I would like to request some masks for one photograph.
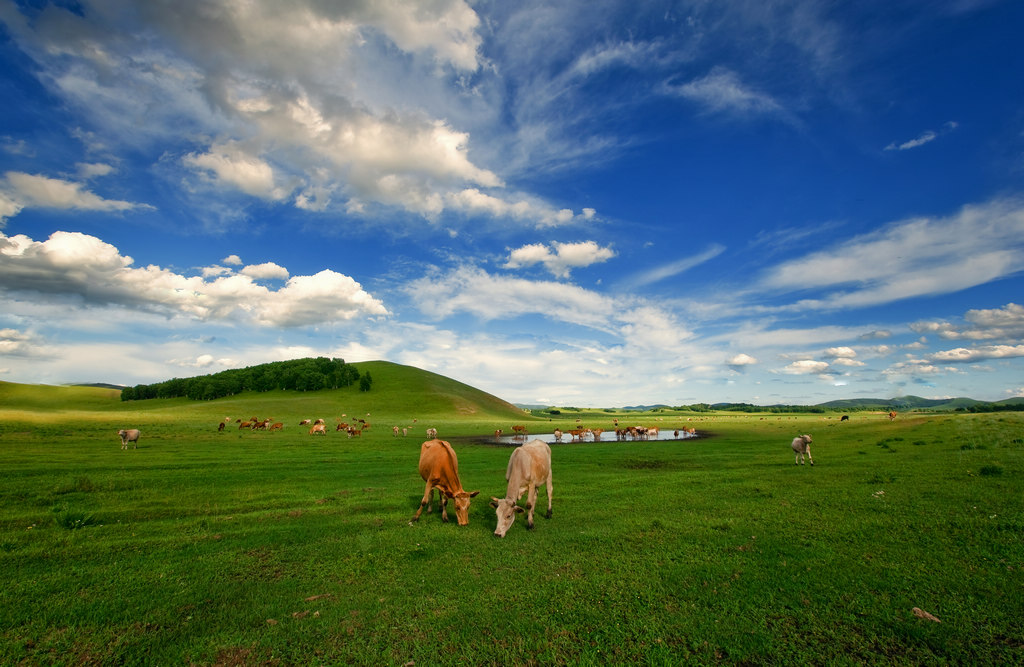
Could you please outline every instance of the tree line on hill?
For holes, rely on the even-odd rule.
[[[372,385],[372,378],[369,373],[360,374],[354,366],[345,363],[343,359],[318,357],[267,363],[240,369],[232,369],[208,375],[188,378],[177,378],[153,384],[143,384],[122,388],[121,401],[184,397],[194,400],[210,400],[238,394],[245,391],[263,392],[277,390],[310,391],[348,387],[358,383],[360,390],[369,391]]]

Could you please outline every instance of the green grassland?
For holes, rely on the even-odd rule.
[[[0,384],[0,664],[228,664],[507,665],[548,664],[1023,664],[1024,651],[1024,414],[902,414],[893,423],[880,413],[782,416],[591,411],[540,418],[442,376],[381,362],[356,365],[373,376],[373,390],[251,393],[203,403],[179,399],[121,402],[115,390]],[[577,425],[610,429],[614,420],[663,428],[694,425],[703,437],[684,441],[596,443],[553,445],[554,515],[529,532],[520,518],[504,539],[493,538],[494,515],[485,498],[502,494],[510,447],[494,444],[493,430],[522,422],[535,434]],[[465,488],[479,490],[466,527],[442,523],[436,512],[410,523],[424,488],[416,470],[420,445],[429,426],[454,443]],[[330,427],[344,414],[373,424],[361,437],[309,436],[300,419],[323,417]],[[794,465],[789,441],[800,433],[812,433],[815,467]],[[286,424],[280,433],[238,431],[234,418],[271,417]],[[136,427],[143,430],[138,449],[122,450],[115,430]],[[409,427],[409,437],[393,437],[391,426]],[[915,606],[939,619],[919,618]]]

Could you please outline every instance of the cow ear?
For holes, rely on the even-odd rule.
[[[477,490],[469,493],[469,497],[472,498],[476,497],[480,492],[481,491]]]
[[[490,503],[489,504],[491,507],[496,508],[498,507],[498,499],[493,497]]]
[[[516,505],[514,508],[514,512],[518,514],[524,513],[526,511],[523,507]]]

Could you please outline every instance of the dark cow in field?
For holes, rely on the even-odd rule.
[[[492,497],[490,505],[496,509],[497,523],[494,535],[503,538],[514,521],[516,513],[527,512],[527,529],[534,528],[533,516],[537,500],[537,487],[543,482],[546,486],[548,508],[545,518],[552,518],[552,485],[551,452],[550,447],[543,440],[535,439],[515,449],[511,454],[506,473],[507,489],[504,499]],[[528,492],[526,510],[516,504],[524,492]]]
[[[129,443],[134,443],[134,448],[137,449],[137,445],[140,435],[140,431],[137,429],[120,429],[118,432],[122,445],[121,449],[127,449]]]
[[[454,499],[456,518],[459,526],[468,525],[470,500],[477,495],[479,491],[466,492],[463,488],[458,473],[458,463],[456,454],[449,443],[435,438],[422,443],[418,468],[420,476],[425,482],[425,491],[419,507],[411,521],[417,521],[425,507],[430,514],[434,488],[438,490],[440,507],[443,521],[448,522],[446,507],[449,498]]]
[[[841,423],[843,421],[847,421],[849,420],[849,416],[847,415],[842,415],[841,420],[840,418]]]

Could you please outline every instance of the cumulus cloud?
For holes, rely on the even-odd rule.
[[[239,256],[235,254],[233,254],[226,257],[221,260],[223,264],[238,265],[242,265],[243,263]]]
[[[202,137],[198,145],[177,155],[176,165],[201,175],[211,187],[237,191],[267,201],[318,213],[334,206],[365,217],[396,207],[432,220],[445,213],[492,216],[532,225],[553,226],[592,218],[592,208],[578,214],[508,190],[499,174],[471,157],[472,138],[468,128],[476,114],[453,114],[436,100],[453,98],[451,87],[469,85],[469,76],[481,70],[482,22],[472,6],[463,0],[438,0],[411,8],[404,2],[328,3],[300,0],[283,5],[272,0],[232,3],[213,11],[195,11],[182,5],[114,0],[76,13],[51,5],[49,21],[34,21],[16,8],[5,13],[5,25],[21,50],[30,56],[56,95],[88,115],[96,134],[137,145],[172,137]],[[13,215],[11,203],[0,201],[0,214]],[[88,200],[85,189],[65,195]],[[403,95],[424,101],[412,106],[402,100]]]
[[[985,360],[1024,357],[1024,345],[990,345],[973,348],[958,348],[942,351],[929,355],[929,358],[935,361],[950,363],[972,363]]]
[[[238,271],[241,274],[256,279],[275,279],[286,280],[289,276],[288,270],[273,262],[268,262],[256,265],[248,265]]]
[[[968,311],[964,316],[965,324],[956,324],[946,321],[921,321],[910,324],[910,328],[919,333],[937,335],[941,338],[949,340],[1020,339],[1024,338],[1024,306],[1014,303],[1010,303],[1002,308],[992,309],[976,309]]]
[[[43,347],[41,343],[33,333],[11,328],[4,328],[0,330],[0,355],[28,357],[37,356],[43,352]]]
[[[120,254],[117,248],[95,237],[75,232],[56,232],[45,241],[39,243],[24,235],[9,237],[0,234],[0,285],[7,292],[31,292],[79,298],[88,305],[116,305],[206,320],[248,320],[267,327],[294,327],[348,320],[361,316],[380,316],[389,314],[382,302],[366,292],[350,277],[328,270],[309,276],[293,276],[281,289],[273,290],[257,284],[250,275],[233,274],[209,280],[200,276],[185,276],[154,265],[134,269],[134,259]],[[288,274],[282,267],[267,264],[253,272],[281,278]]]
[[[239,145],[227,145],[211,146],[208,152],[200,154],[193,153],[182,158],[185,164],[207,175],[212,179],[238,189],[247,194],[267,200],[281,200],[288,196],[290,189],[277,185],[273,168],[266,161],[248,154]]]
[[[817,374],[822,374],[829,370],[829,363],[820,361],[806,359],[792,362],[781,370],[786,373],[796,375]]]
[[[741,369],[747,366],[751,366],[760,362],[755,357],[742,353],[741,353],[730,358],[726,362],[727,365],[735,369]]]
[[[559,278],[569,278],[571,268],[579,268],[606,261],[616,255],[610,247],[600,247],[594,240],[574,243],[563,243],[555,242],[549,246],[542,244],[532,244],[521,247],[512,251],[504,268],[515,269],[523,268],[542,263],[548,271]]]
[[[847,346],[843,346],[841,347],[832,347],[825,350],[824,355],[831,358],[848,357],[852,358],[858,356],[855,350]]]

